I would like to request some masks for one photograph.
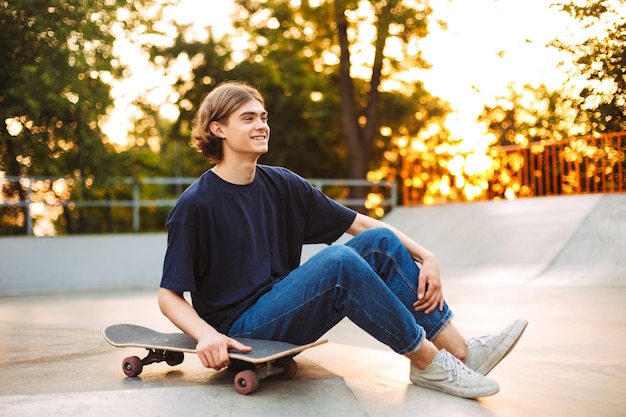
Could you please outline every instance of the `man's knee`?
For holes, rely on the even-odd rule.
[[[362,263],[363,261],[359,254],[353,249],[345,245],[334,245],[324,249],[324,255],[326,255],[326,259],[337,265],[342,265],[347,264],[349,265]]]
[[[345,245],[333,245],[323,250],[324,260],[324,266],[325,276],[330,277],[343,281],[355,279],[358,281],[367,281],[368,277],[377,278],[376,272],[372,270],[370,265],[365,261],[357,251],[350,247]]]
[[[346,244],[353,247],[360,252],[366,252],[373,249],[394,250],[394,248],[403,247],[399,239],[394,232],[387,228],[382,227],[367,230],[354,237],[354,238]]]
[[[368,229],[357,236],[362,236],[374,240],[383,240],[388,239],[393,240],[397,240],[395,233],[391,230],[385,227],[376,227],[378,228]]]

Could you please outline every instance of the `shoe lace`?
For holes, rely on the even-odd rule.
[[[474,347],[480,345],[484,345],[495,338],[496,337],[492,335],[488,335],[488,336],[475,337],[468,340],[467,343],[467,347]]]
[[[458,359],[448,352],[446,354],[442,355],[440,359],[440,364],[444,370],[448,371],[448,382],[458,382],[461,377],[464,376],[471,379],[476,379],[480,376],[466,366]]]

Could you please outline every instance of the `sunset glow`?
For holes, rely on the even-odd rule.
[[[504,93],[507,85],[512,82],[547,83],[554,86],[562,81],[563,74],[556,69],[559,56],[543,46],[555,37],[564,27],[566,20],[549,7],[551,0],[532,0],[524,2],[513,0],[478,0],[471,2],[456,0],[431,0],[434,13],[430,17],[430,35],[414,47],[421,48],[425,58],[433,65],[430,70],[415,70],[396,75],[397,79],[423,81],[430,92],[450,102],[456,112],[448,118],[447,127],[456,138],[461,138],[466,142],[483,142],[484,128],[476,123],[476,117],[486,102],[496,95]],[[111,142],[120,145],[132,145],[126,133],[130,130],[129,114],[138,116],[132,102],[140,93],[148,91],[155,102],[165,105],[165,117],[175,117],[167,97],[173,80],[148,64],[146,54],[133,42],[120,36],[114,48],[122,63],[130,66],[131,71],[128,77],[114,85],[113,89],[116,105],[104,129]],[[208,2],[201,0],[182,0],[168,11],[167,16],[180,23],[193,25],[189,33],[197,39],[202,40],[208,38],[207,27],[216,38],[231,31],[229,15],[233,9],[230,1]],[[353,57],[353,74],[367,78],[373,48],[367,46],[375,34],[363,30],[360,34],[362,52]],[[364,19],[369,11],[363,2],[353,18]],[[385,88],[400,88],[392,79],[383,84]],[[445,31],[437,22],[442,20],[448,23]],[[189,68],[185,62],[180,62],[181,72]],[[333,54],[329,54],[324,60],[337,59]],[[387,52],[393,54],[393,44],[389,44]]]
[[[564,59],[563,55],[545,45],[568,30],[569,17],[550,7],[552,0],[476,0],[471,2],[459,0],[431,0],[430,35],[409,48],[419,49],[432,66],[429,70],[410,69],[392,75],[381,85],[385,89],[402,89],[403,83],[421,80],[429,92],[451,103],[453,111],[445,120],[445,133],[440,125],[432,123],[416,137],[393,137],[392,142],[395,146],[384,153],[383,167],[367,174],[371,181],[402,179],[405,203],[430,204],[459,200],[471,201],[484,198],[511,199],[532,194],[532,190],[515,176],[524,170],[527,162],[519,152],[508,151],[504,153],[491,149],[497,139],[476,119],[486,104],[492,103],[496,97],[509,95],[507,89],[511,84],[545,85],[554,90],[562,86],[566,78],[564,67],[559,65]],[[145,55],[135,49],[132,42],[120,38],[116,51],[127,60],[137,59],[136,63],[126,61],[133,69],[128,78],[115,86],[116,106],[106,129],[111,141],[123,146],[133,145],[137,139],[127,136],[129,114],[136,118],[142,117],[131,101],[140,93],[149,91],[150,100],[160,105],[163,118],[174,120],[178,114],[170,86],[175,77],[183,77],[190,65],[186,56],[179,57],[179,73],[164,75],[162,71],[147,65]],[[179,22],[192,25],[189,36],[199,40],[206,39],[209,30],[217,37],[232,31],[229,21],[232,4],[228,1],[210,3],[203,0],[183,0],[166,15]],[[358,32],[360,43],[352,59],[352,75],[368,79],[373,50],[372,43],[375,33],[367,30],[370,3],[364,2],[348,18],[352,21],[366,22]],[[368,198],[367,206],[381,214],[378,204],[382,197],[373,192]],[[337,54],[329,50],[322,58],[327,64],[336,63]],[[245,51],[249,40],[242,37],[232,48]],[[400,53],[390,39],[385,53],[395,56]],[[559,152],[585,153],[572,144]],[[519,134],[514,143],[528,146],[528,139]],[[271,15],[256,17],[267,20],[268,28],[274,24]],[[381,126],[381,135],[389,137],[391,130]],[[312,100],[322,100],[318,92],[311,95]],[[291,1],[296,8],[304,0]],[[533,147],[533,155],[539,155],[541,150]]]

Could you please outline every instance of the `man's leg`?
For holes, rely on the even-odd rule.
[[[463,362],[467,362],[470,368],[485,375],[511,351],[525,330],[528,321],[520,318],[497,336],[487,336],[465,340],[451,321],[452,314],[446,303],[442,312],[436,310],[428,314],[421,312],[415,312],[412,305],[416,300],[419,275],[419,268],[399,239],[389,229],[369,229],[350,240],[347,245],[355,249],[368,263],[398,298],[413,315],[417,324],[425,329],[427,339],[432,341],[438,349],[444,349]]]
[[[453,327],[447,326],[454,315],[445,301],[442,312],[438,309],[428,314],[422,311],[416,312],[413,305],[417,299],[417,292],[420,269],[406,248],[390,229],[379,228],[368,230],[356,236],[345,244],[354,249],[368,264],[404,306],[407,311],[412,315],[416,323],[425,329],[427,339],[433,341],[443,332],[446,337],[440,340],[446,340],[446,345],[436,345],[453,353],[464,350],[464,339],[459,335],[455,338]]]
[[[463,337],[455,326],[453,322],[449,322],[432,340],[433,344],[440,349],[445,349],[451,353],[464,363],[466,359],[467,347]]]
[[[363,259],[352,249],[338,244],[324,249],[288,275],[238,318],[229,331],[229,335],[236,337],[265,338],[299,344],[308,343],[317,339],[346,317],[397,353],[404,354],[417,350],[424,339],[424,330],[418,326],[410,313]]]
[[[318,338],[345,317],[400,354],[407,356],[412,361],[411,380],[416,384],[463,397],[476,398],[495,394],[499,389],[497,383],[470,370],[445,350],[438,351],[432,343],[424,338],[424,329],[416,323],[411,313],[372,269],[353,249],[345,246],[333,246],[322,251],[278,283],[253,306],[240,316],[229,331],[229,336],[281,340],[298,344],[308,343]]]

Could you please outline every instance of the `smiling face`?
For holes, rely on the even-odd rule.
[[[230,115],[225,123],[215,122],[211,122],[210,129],[215,135],[223,140],[224,159],[254,159],[255,161],[263,154],[269,151],[269,143],[270,129],[268,123],[268,114],[261,102],[252,99],[236,110]]]

